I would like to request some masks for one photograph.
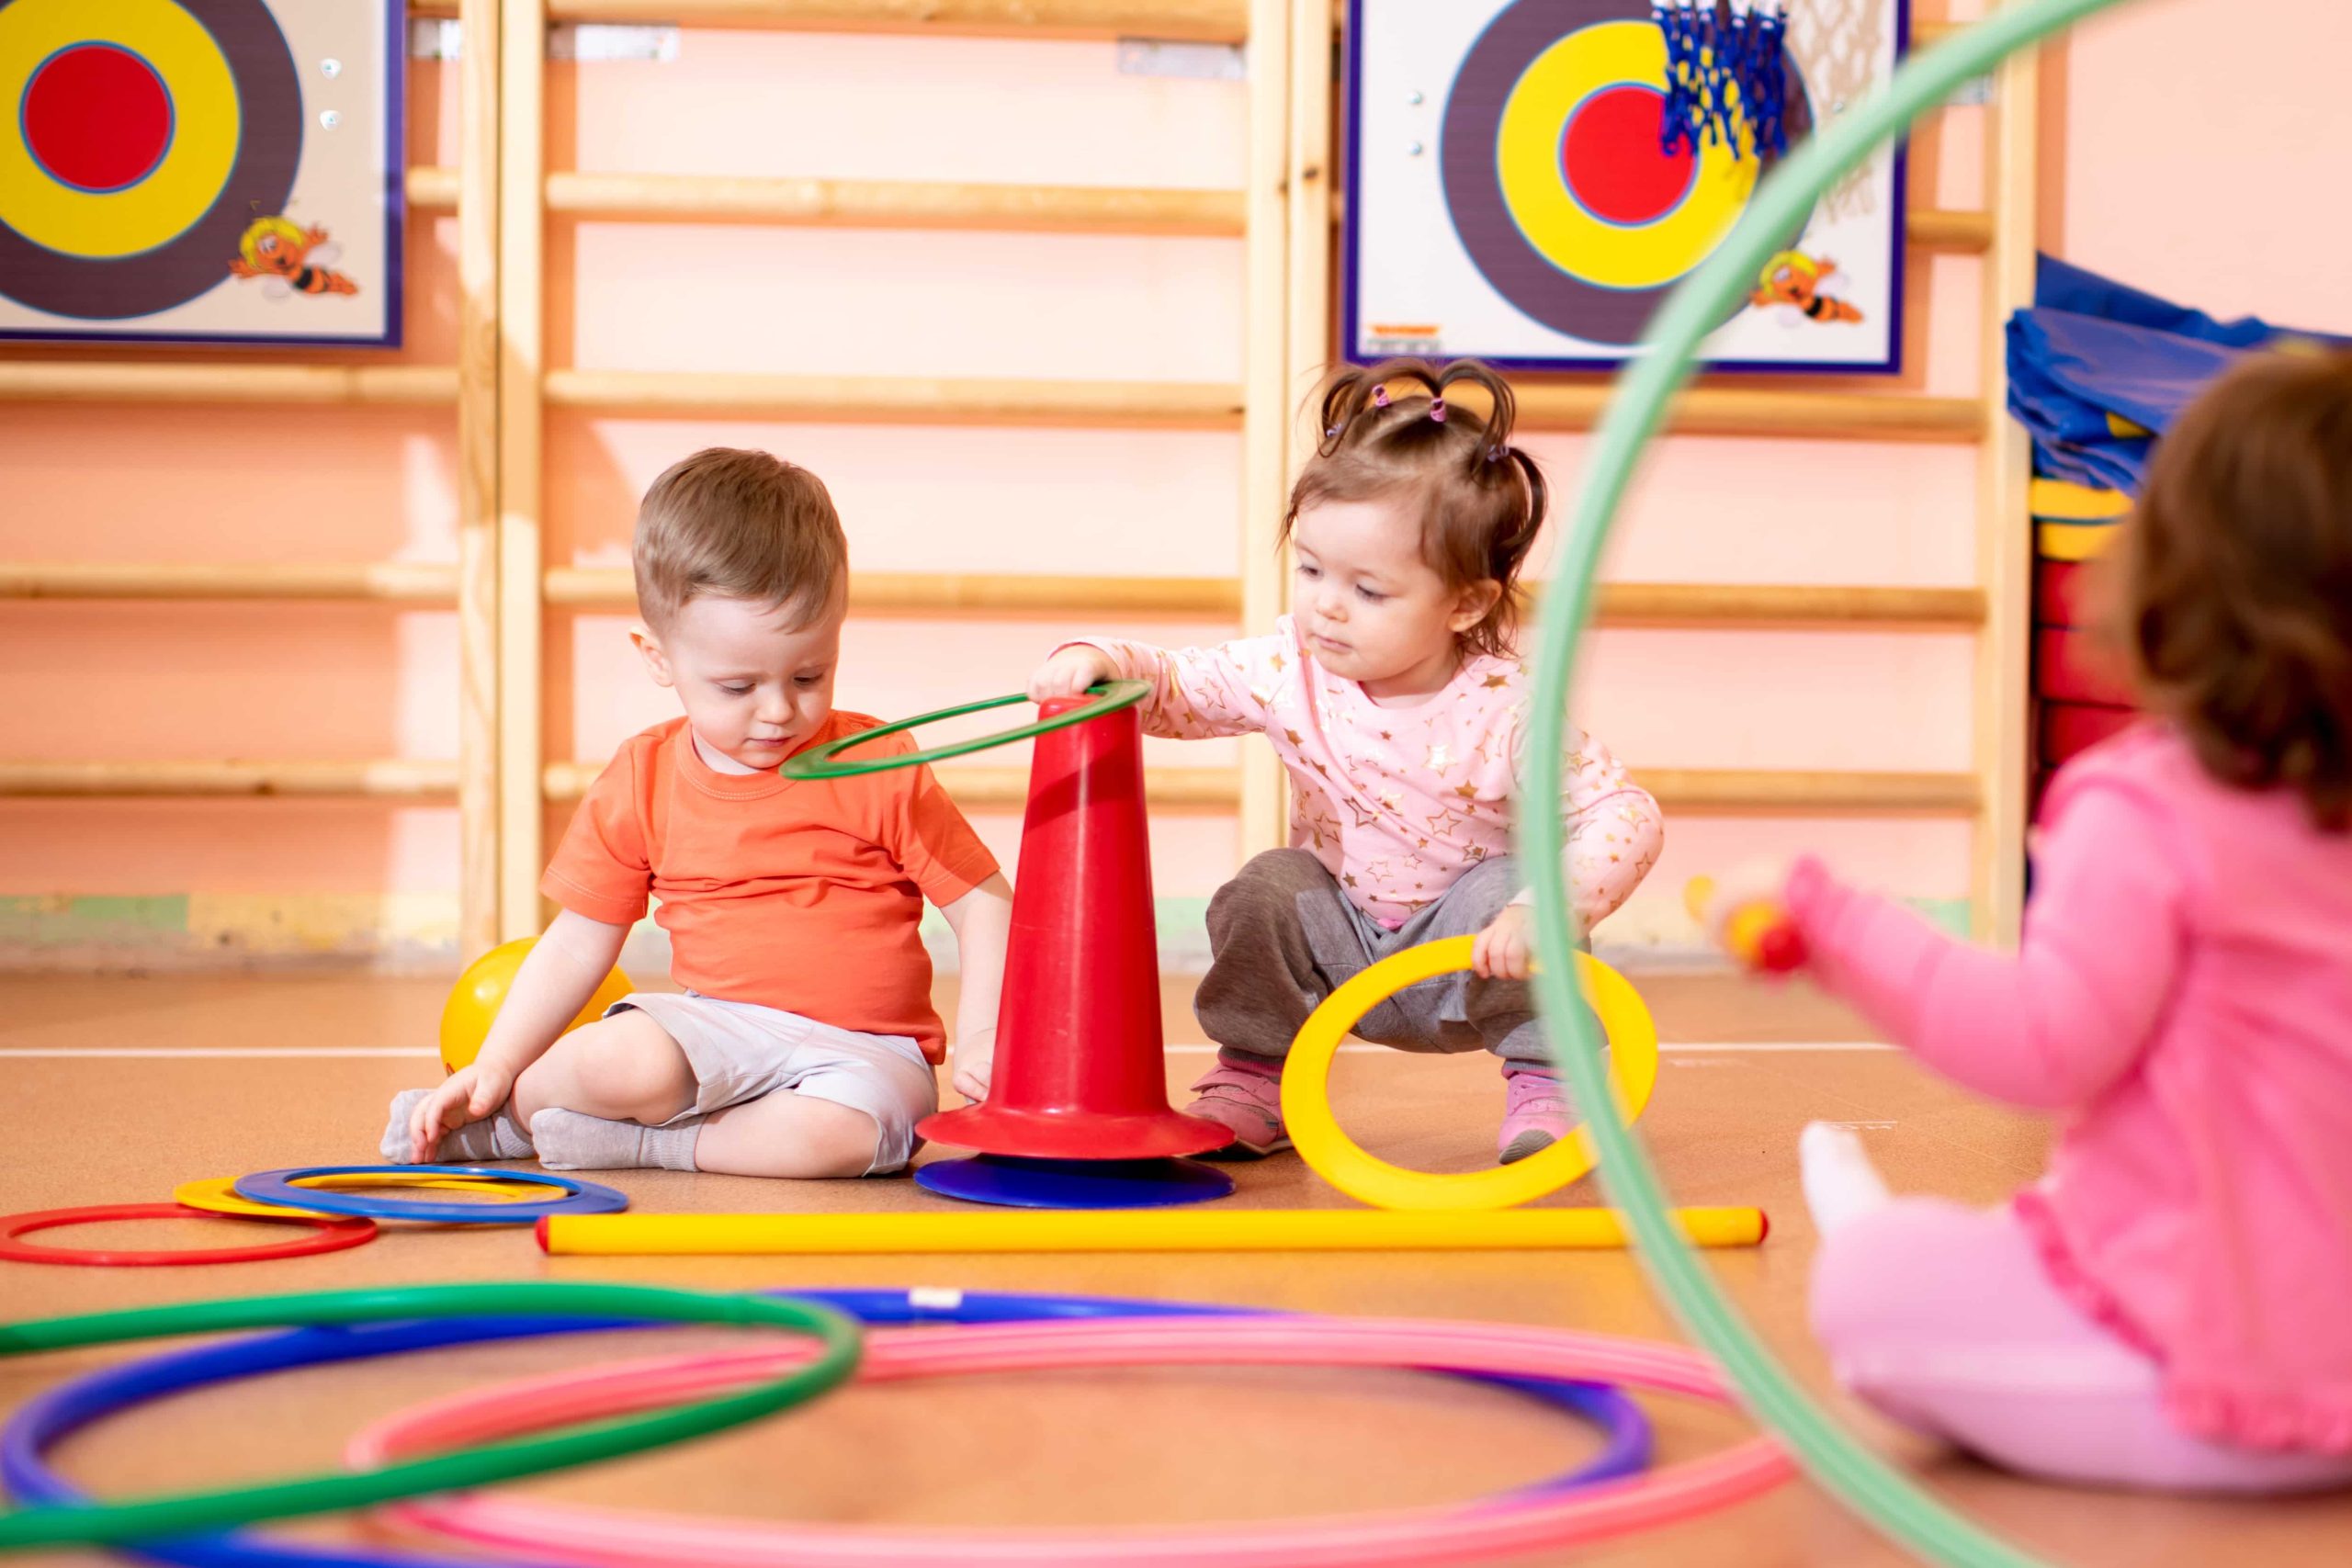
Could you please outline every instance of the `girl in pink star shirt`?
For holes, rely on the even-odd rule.
[[[1325,437],[1293,490],[1283,534],[1296,553],[1294,607],[1270,635],[1181,651],[1105,638],[1059,648],[1031,678],[1030,695],[1043,701],[1118,677],[1150,682],[1142,719],[1148,734],[1188,739],[1263,733],[1285,765],[1293,786],[1291,847],[1260,854],[1213,897],[1207,919],[1214,960],[1196,994],[1196,1014],[1220,1055],[1189,1109],[1235,1130],[1230,1156],[1256,1158],[1287,1146],[1278,1102],[1281,1066],[1300,1024],[1334,987],[1390,952],[1453,935],[1476,936],[1474,972],[1421,983],[1376,1008],[1356,1027],[1362,1038],[1413,1051],[1494,1051],[1506,1082],[1500,1158],[1521,1160],[1563,1136],[1576,1120],[1551,1064],[1526,984],[1531,961],[1530,897],[1509,856],[1528,692],[1525,671],[1513,656],[1518,577],[1545,513],[1546,485],[1532,457],[1510,443],[1514,399],[1502,378],[1477,363],[1399,361],[1339,375],[1321,405]],[[1562,809],[1569,825],[1568,879],[1585,931],[1620,906],[1656,861],[1663,836],[1657,804],[1597,739],[1577,734]],[[1486,414],[1447,400],[1461,387],[1476,389]]]
[[[2132,663],[2148,720],[2068,762],[2047,792],[2022,943],[2014,956],[1960,944],[1893,901],[1847,886],[1813,859],[1747,886],[1776,896],[1804,945],[1806,971],[1944,1076],[1991,1098],[2055,1115],[2060,1128],[2048,1173],[2004,1206],[1979,1212],[1938,1198],[1891,1198],[1850,1132],[1816,1122],[1801,1144],[1806,1192],[1824,1236],[1813,1276],[1812,1317],[1841,1382],[1897,1421],[2015,1470],[2063,1481],[2179,1491],[2285,1492],[2352,1483],[2352,355],[2254,357],[2211,388],[2165,436],[2120,550],[2112,631]],[[1743,894],[1726,887],[1709,912],[1720,923]]]

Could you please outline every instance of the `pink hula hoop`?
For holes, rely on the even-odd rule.
[[[614,1568],[667,1568],[683,1561],[725,1568],[931,1568],[941,1562],[1137,1568],[1406,1568],[1517,1557],[1687,1519],[1762,1493],[1792,1475],[1793,1467],[1770,1438],[1756,1438],[1702,1459],[1583,1493],[1273,1523],[1099,1530],[900,1529],[695,1520],[485,1494],[405,1500],[380,1511],[397,1522],[478,1544]],[[1682,1347],[1564,1330],[1406,1319],[1222,1319],[1088,1321],[969,1328],[884,1330],[869,1335],[861,1380],[879,1382],[926,1376],[1097,1366],[1274,1364],[1403,1368],[1598,1380],[1732,1404],[1714,1364]],[[773,1372],[804,1355],[789,1347],[624,1362],[470,1392],[404,1410],[360,1432],[346,1448],[345,1462],[364,1469],[427,1450],[653,1406]]]

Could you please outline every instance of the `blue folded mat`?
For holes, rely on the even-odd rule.
[[[2134,493],[2143,486],[2154,444],[2199,390],[2247,352],[2295,343],[2347,347],[2352,340],[2278,327],[2252,316],[2226,322],[2046,255],[2038,260],[2035,306],[2014,313],[2006,330],[2010,412],[2032,434],[2038,475]]]

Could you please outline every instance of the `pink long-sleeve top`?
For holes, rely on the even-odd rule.
[[[2020,951],[2012,957],[1956,943],[1897,904],[1840,886],[1817,862],[1800,863],[1784,892],[1818,978],[1942,1074],[1987,1096],[2064,1118],[2049,1173],[2015,1201],[2052,1278],[2077,1303],[2164,1364],[2169,1413],[2185,1430],[2245,1446],[2352,1453],[2352,835],[2318,832],[2291,791],[2235,791],[2208,776],[2177,730],[2150,722],[2080,755],[2052,783]]]
[[[1483,859],[1510,853],[1511,812],[1526,723],[1528,680],[1520,662],[1492,656],[1468,657],[1446,686],[1408,706],[1381,705],[1355,682],[1333,675],[1303,649],[1292,618],[1283,616],[1274,634],[1215,646],[1172,649],[1114,639],[1085,639],[1116,663],[1120,676],[1151,683],[1141,715],[1148,734],[1188,739],[1262,732],[1288,771],[1293,784],[1291,843],[1312,852],[1333,874],[1351,903],[1378,923],[1393,931]],[[1571,728],[1562,807],[1568,830],[1566,877],[1577,919],[1586,931],[1619,907],[1657,861],[1663,836],[1657,804],[1600,742]]]

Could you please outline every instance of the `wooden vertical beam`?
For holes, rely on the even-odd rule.
[[[1292,0],[1292,60],[1288,193],[1288,344],[1285,376],[1287,447],[1284,483],[1293,481],[1320,438],[1316,410],[1306,404],[1333,353],[1330,294],[1335,169],[1332,133],[1336,62],[1337,16],[1327,0]]]
[[[1289,73],[1284,187],[1287,201],[1283,344],[1279,412],[1283,446],[1280,472],[1267,499],[1267,536],[1254,545],[1272,577],[1261,609],[1250,612],[1245,630],[1261,634],[1290,605],[1291,554],[1275,541],[1290,488],[1321,434],[1309,400],[1331,355],[1329,283],[1333,213],[1331,121],[1336,16],[1328,0],[1289,0]],[[1245,851],[1281,846],[1288,841],[1287,780],[1277,760],[1267,760],[1272,798],[1262,807],[1263,816],[1245,818]]]
[[[457,209],[460,299],[458,351],[458,565],[456,589],[459,626],[458,807],[460,819],[460,948],[468,963],[498,942],[500,933],[498,742],[498,356],[499,0],[464,0],[460,12],[459,154]]]
[[[1983,265],[1983,391],[1990,416],[1979,459],[1979,577],[1987,614],[1979,642],[1974,760],[1982,788],[1982,809],[1973,844],[1972,918],[1977,938],[2008,946],[2018,941],[2023,903],[2030,759],[2028,721],[2032,591],[2031,530],[2027,520],[2030,447],[2023,427],[2007,414],[2006,321],[2011,310],[2031,303],[2037,247],[2038,56],[2031,50],[2013,55],[1996,73],[1987,126],[1986,167],[1993,237]]]
[[[540,927],[538,891],[543,834],[542,763],[542,377],[544,334],[544,70],[547,0],[503,0],[499,160],[501,177],[499,283],[499,542],[500,874],[499,919],[503,938],[536,935]]]
[[[1249,0],[1248,77],[1249,81],[1248,171],[1245,185],[1244,450],[1240,550],[1243,628],[1262,635],[1283,611],[1286,579],[1275,547],[1285,488],[1290,400],[1285,378],[1288,230],[1286,190],[1289,151],[1290,0]],[[1245,858],[1287,841],[1285,785],[1281,765],[1268,747],[1251,747],[1243,761],[1239,846]]]

